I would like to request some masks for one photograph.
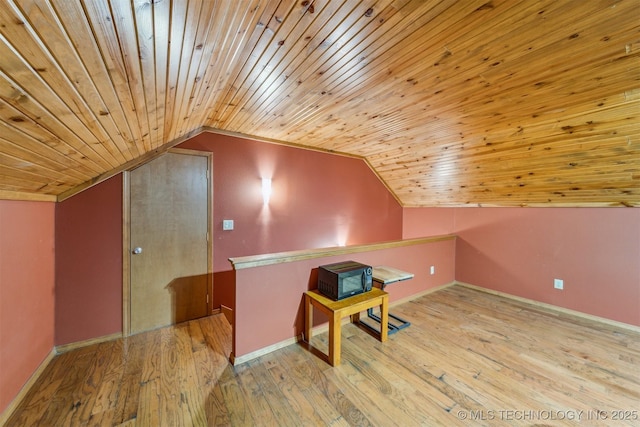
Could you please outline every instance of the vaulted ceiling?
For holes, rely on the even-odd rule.
[[[211,130],[358,156],[366,160],[404,206],[502,205],[507,206],[640,206],[640,0],[437,0],[2,0],[0,6],[0,199],[59,200],[89,185],[135,165],[201,131]]]

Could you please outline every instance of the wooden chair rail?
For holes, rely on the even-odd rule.
[[[311,249],[248,256],[228,258],[235,270],[275,264],[292,262],[316,258],[346,254],[372,251],[396,247],[416,245],[454,239],[458,236],[452,234],[402,240],[342,247],[335,247]]]

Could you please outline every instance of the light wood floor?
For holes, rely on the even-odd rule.
[[[250,426],[334,426],[579,425],[640,426],[640,334],[454,285],[392,309],[392,313],[411,319],[413,325],[381,343],[353,324],[343,327],[342,364],[334,369],[302,344],[290,346],[233,368],[226,360],[230,350],[230,327],[221,315],[73,351],[56,357],[7,423],[11,426],[136,425],[144,426],[219,425]],[[313,337],[314,347],[326,351],[327,332]]]

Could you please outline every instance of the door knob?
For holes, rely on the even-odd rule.
[[[133,249],[132,253],[135,254],[140,254],[142,253],[142,249],[141,247],[137,247]]]

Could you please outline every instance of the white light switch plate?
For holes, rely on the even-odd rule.
[[[234,220],[230,220],[226,219],[227,220],[223,220],[222,226],[223,230],[233,230],[234,228]]]

